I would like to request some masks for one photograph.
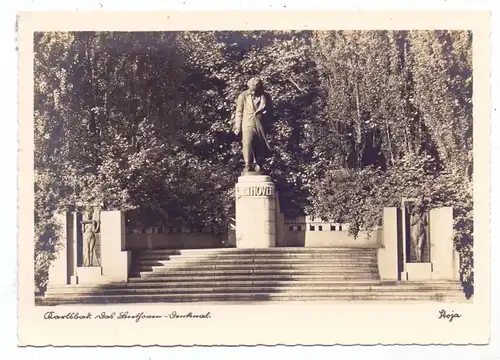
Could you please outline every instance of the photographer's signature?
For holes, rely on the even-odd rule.
[[[458,313],[453,312],[455,311],[451,311],[451,313],[449,313],[445,310],[443,309],[438,312],[438,319],[442,319],[447,320],[450,322],[457,318],[459,318],[462,316]]]

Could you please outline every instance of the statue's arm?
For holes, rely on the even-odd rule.
[[[234,129],[238,134],[241,129],[243,116],[244,104],[244,97],[243,93],[238,96],[237,100],[236,109],[235,124]]]

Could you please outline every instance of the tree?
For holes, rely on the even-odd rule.
[[[313,46],[317,65],[320,72],[325,103],[321,119],[312,125],[308,139],[314,144],[315,169],[320,169],[310,186],[311,200],[308,211],[322,217],[351,223],[350,230],[355,236],[360,230],[373,228],[380,221],[383,206],[395,206],[402,197],[418,198],[426,209],[443,206],[453,206],[455,221],[455,245],[461,256],[461,276],[466,291],[471,294],[473,285],[472,246],[472,79],[471,32],[449,31],[421,31],[399,32],[375,31],[357,32],[319,32],[315,34]]]
[[[49,263],[57,243],[57,225],[53,220],[53,212],[73,209],[78,202],[104,202],[105,208],[127,210],[128,220],[138,225],[207,226],[220,233],[225,231],[234,211],[234,184],[242,166],[241,144],[232,132],[236,99],[252,75],[261,77],[273,99],[274,117],[269,138],[273,153],[267,164],[278,190],[281,204],[286,217],[308,213],[348,222],[353,233],[379,224],[383,207],[397,204],[402,196],[418,197],[430,208],[446,204],[455,207],[456,243],[462,254],[464,282],[472,285],[472,72],[471,33],[456,31],[264,31],[238,32],[219,31],[215,32],[144,32],[138,33],[94,32],[51,32],[35,34],[35,207],[36,238],[35,261],[38,287],[43,288]]]

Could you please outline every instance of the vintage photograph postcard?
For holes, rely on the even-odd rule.
[[[487,344],[490,336],[490,13],[476,11],[327,12],[263,11],[255,12],[25,12],[18,15],[19,89],[19,158],[18,309],[20,346],[248,345]]]

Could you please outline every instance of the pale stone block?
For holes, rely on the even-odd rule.
[[[59,224],[60,228],[59,236],[60,242],[59,246],[56,249],[55,258],[49,268],[48,285],[67,285],[69,282],[69,254],[70,248],[68,245],[68,240],[71,240],[68,234],[68,229],[71,218],[70,214],[67,212],[55,214],[55,221]]]
[[[393,280],[395,281],[399,279],[398,268],[398,209],[394,207],[384,208],[383,213],[383,234],[382,245],[378,250],[377,256],[378,260],[378,269],[381,280]]]
[[[250,233],[246,233],[244,238],[237,239],[237,248],[250,248],[248,249],[256,248],[254,249],[261,248],[267,248],[275,246],[275,234]]]
[[[263,233],[266,234],[276,234],[276,222],[274,221],[265,221],[262,223]]]
[[[276,210],[276,203],[275,199],[265,199],[264,201],[264,205],[266,209],[273,210],[273,211]]]
[[[432,280],[432,263],[406,263],[406,270],[404,274],[406,275],[404,280],[413,281],[417,281]]]
[[[453,211],[452,206],[430,210],[429,215],[430,237],[430,254],[433,265],[433,278],[444,280],[459,280],[459,256],[455,249],[453,242]]]
[[[271,177],[264,175],[239,176],[238,182],[235,187],[236,191],[236,246],[242,248],[264,248],[276,246],[276,215],[275,211],[276,195],[274,183],[271,182]]]
[[[104,282],[126,282],[128,279],[128,273],[130,262],[130,252],[125,250],[125,222],[124,213],[120,211],[103,211],[101,214],[101,260],[103,279]]]
[[[97,285],[103,283],[102,267],[77,267],[77,284],[93,285]]]
[[[257,210],[257,211],[261,211],[265,209],[266,208],[266,204],[265,200],[266,199],[254,197],[256,198],[250,198],[244,197],[246,198],[241,199],[241,204],[246,211]]]
[[[274,210],[269,210],[263,209],[259,211],[254,211],[253,216],[255,223],[272,221],[276,221],[276,215]]]
[[[69,250],[69,267],[68,271],[71,280],[71,284],[77,284],[77,276],[76,271],[78,264],[78,243],[79,234],[81,234],[81,224],[79,223],[81,220],[77,212],[71,212],[69,219],[70,219],[68,232],[69,236],[68,242]]]

